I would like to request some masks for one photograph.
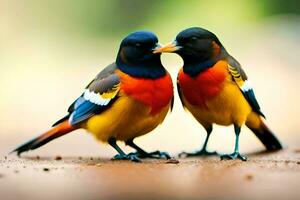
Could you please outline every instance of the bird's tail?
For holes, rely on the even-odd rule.
[[[15,152],[19,155],[24,152],[27,151],[35,149],[49,142],[54,139],[64,135],[78,128],[73,126],[71,126],[67,119],[56,126],[52,128],[48,131],[37,137],[36,137],[21,145],[12,151],[11,153]]]
[[[249,116],[247,120],[246,125],[249,129],[251,129],[258,138],[261,141],[268,151],[274,151],[282,149],[283,147],[280,142],[276,137],[274,133],[270,130],[263,120],[261,116],[254,112],[252,112]]]

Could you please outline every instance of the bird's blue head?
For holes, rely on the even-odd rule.
[[[185,72],[193,76],[204,70],[213,66],[219,60],[224,58],[227,54],[225,49],[215,34],[205,29],[198,27],[193,27],[184,30],[179,33],[178,34],[173,42],[161,48],[156,50],[156,52],[167,52],[176,53],[182,57],[184,62],[184,72]]]
[[[138,77],[151,78],[157,78],[165,75],[165,70],[162,65],[160,59],[161,53],[154,53],[154,51],[161,47],[158,42],[158,38],[154,33],[146,31],[137,31],[130,34],[122,40],[117,57],[116,62],[117,65],[120,70],[130,75]]]

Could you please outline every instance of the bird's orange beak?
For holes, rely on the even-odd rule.
[[[166,52],[170,53],[174,52],[178,50],[179,50],[180,47],[178,46],[176,42],[171,42],[173,43],[170,43],[160,48],[156,49],[153,53],[164,53],[162,52],[168,53]]]

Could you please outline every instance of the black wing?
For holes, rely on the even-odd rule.
[[[67,119],[69,119],[70,124],[73,125],[77,124],[87,119],[96,114],[98,114],[109,107],[117,98],[120,87],[120,78],[115,72],[116,67],[115,64],[111,64],[98,74],[94,80],[87,86],[83,94],[77,99],[71,105],[68,110],[69,114],[60,120],[56,122],[53,126],[57,125]]]
[[[239,63],[233,57],[229,56],[228,61],[228,69],[233,79],[233,80],[238,86],[246,99],[254,111],[265,118],[265,116],[262,112],[260,108],[259,104],[255,96],[253,88],[250,85],[246,74]]]

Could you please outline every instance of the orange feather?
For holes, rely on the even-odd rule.
[[[151,107],[151,114],[155,114],[159,112],[169,104],[173,96],[173,87],[171,78],[168,73],[163,77],[156,79],[150,79],[133,77],[126,74],[118,70],[117,72],[121,78],[121,90],[127,95],[133,98],[138,101],[143,103]]]
[[[182,68],[180,71],[178,76],[178,80],[183,94],[186,99],[190,104],[199,106],[206,107],[205,102],[210,99],[218,95],[222,90],[224,82],[228,73],[223,65],[227,65],[226,61],[222,61],[217,63],[214,67],[208,69],[200,73],[196,77],[192,77],[184,73]]]

